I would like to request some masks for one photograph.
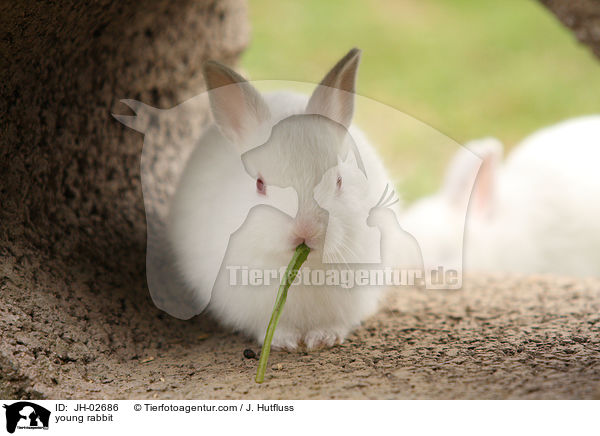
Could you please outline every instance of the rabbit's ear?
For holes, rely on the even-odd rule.
[[[347,128],[351,125],[354,109],[354,97],[356,77],[361,53],[362,52],[354,47],[350,52],[343,57],[327,74],[315,90],[310,99],[305,112],[309,114],[319,114],[327,117],[332,120],[341,124]]]
[[[204,66],[204,76],[207,84],[211,109],[216,123],[224,136],[239,147],[246,148],[251,137],[270,119],[270,112],[260,93],[241,76],[227,67],[215,61],[207,61]]]
[[[493,213],[498,172],[503,152],[502,142],[495,138],[484,138],[467,143],[454,157],[446,174],[446,179],[444,187],[445,193],[452,204],[458,207],[469,204],[472,212],[481,216]]]
[[[494,138],[484,138],[470,142],[454,156],[447,172],[444,187],[444,193],[451,204],[459,208],[468,203],[473,213],[480,215],[488,215],[493,212],[498,169],[502,158],[503,150],[502,142]]]

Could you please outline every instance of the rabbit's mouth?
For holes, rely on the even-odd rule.
[[[311,249],[311,253],[317,252],[321,252],[323,248],[324,240],[324,233],[318,230],[313,231],[315,232],[305,232],[301,233],[297,232],[293,232],[290,239],[290,250],[293,251],[301,244],[303,243]]]
[[[300,244],[304,244],[308,246],[311,250],[311,252],[319,249],[321,244],[318,237],[312,237],[308,238],[300,236],[294,235],[296,236],[292,236],[291,243],[291,251],[295,251]]]
[[[292,237],[292,246],[295,247],[291,249],[294,250],[295,250],[297,246],[303,243],[307,245],[306,243],[306,239],[300,236],[294,236],[296,237]],[[310,249],[310,246],[309,247]]]

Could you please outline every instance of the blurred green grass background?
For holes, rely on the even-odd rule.
[[[315,0],[293,1],[251,0],[249,4],[253,41],[241,60],[243,69],[253,80],[272,79],[318,82],[329,68],[352,47],[360,47],[363,52],[357,87],[357,93],[398,109],[424,122],[461,143],[481,136],[496,136],[509,148],[536,129],[573,116],[600,112],[600,64],[549,11],[534,0],[378,0],[369,2],[354,0]],[[405,172],[401,190],[409,200],[435,189],[448,156],[429,156],[416,145],[402,146],[402,131],[374,139],[394,175]],[[369,114],[358,119],[360,125],[385,122]],[[401,147],[408,158],[392,160]],[[424,161],[431,162],[429,172],[421,168]]]

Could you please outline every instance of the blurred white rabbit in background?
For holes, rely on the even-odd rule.
[[[600,115],[592,115],[568,120],[540,130],[524,139],[502,163],[502,144],[494,138],[486,138],[470,142],[455,155],[449,166],[443,186],[436,194],[419,200],[404,212],[401,221],[402,226],[417,238],[422,249],[430,254],[424,261],[434,263],[425,267],[435,267],[436,263],[446,265],[460,262],[460,255],[452,244],[453,238],[464,223],[464,272],[476,272],[551,273],[578,276],[599,276],[600,270]],[[455,205],[471,194],[466,223],[462,221]],[[479,170],[473,163],[471,151],[483,159],[473,190],[466,180]]]

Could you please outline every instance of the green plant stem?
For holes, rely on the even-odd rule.
[[[259,383],[263,383],[270,352],[272,339],[284,306],[287,296],[287,291],[297,275],[298,271],[306,259],[310,251],[309,247],[302,243],[296,249],[283,277],[279,288],[271,318],[268,325],[262,348],[255,381]]]

